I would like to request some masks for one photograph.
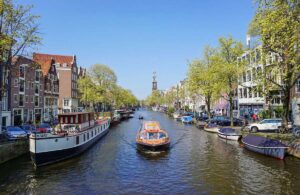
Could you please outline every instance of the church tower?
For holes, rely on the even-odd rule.
[[[152,87],[152,91],[158,90],[157,89],[157,85],[156,76],[156,72],[153,72],[153,76]]]

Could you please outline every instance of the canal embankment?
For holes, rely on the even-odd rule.
[[[0,144],[0,164],[1,164],[8,161],[23,155],[29,152],[29,144],[28,140],[20,140],[16,141],[2,142]]]

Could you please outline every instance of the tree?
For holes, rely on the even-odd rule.
[[[2,82],[4,80],[8,77],[8,74],[4,74],[5,79],[2,78],[3,72],[5,69],[5,73],[7,73],[10,68],[12,58],[18,55],[26,55],[29,50],[40,44],[41,39],[38,33],[38,26],[37,22],[38,16],[32,14],[31,12],[32,6],[28,6],[18,5],[14,4],[13,0],[0,0],[0,91],[0,104],[2,104],[2,97],[8,87],[7,84]],[[0,119],[2,119],[2,111],[0,106]],[[0,128],[2,125],[0,120]]]
[[[230,114],[231,126],[233,126],[233,108],[234,92],[238,86],[238,80],[239,76],[243,73],[244,67],[242,63],[238,63],[238,57],[242,55],[244,51],[242,43],[236,41],[231,37],[228,38],[222,37],[219,40],[219,44],[218,51],[217,55],[212,58],[212,60],[215,65],[214,67],[215,87],[216,92],[229,102],[230,110]]]
[[[95,102],[96,96],[96,92],[95,94],[96,88],[96,84],[94,83],[89,75],[84,76],[86,77],[81,77],[77,82],[78,85],[78,89],[81,95],[80,97],[80,101],[84,103],[84,108],[90,110],[91,110],[90,104]]]
[[[291,102],[291,90],[295,85],[296,82],[299,77],[300,65],[300,0],[259,0],[257,3],[258,7],[254,18],[249,28],[249,32],[259,36],[262,43],[262,47],[265,67],[264,74],[266,83],[272,84],[272,85],[283,93],[283,123],[284,127],[287,127],[289,118],[289,114]],[[273,63],[267,63],[269,60],[270,54],[274,54],[277,58]]]
[[[157,90],[153,90],[155,91],[152,91],[151,95],[146,98],[147,105],[152,106],[158,106],[162,104],[162,94]]]
[[[214,66],[213,62],[215,62],[212,58],[216,53],[215,49],[211,48],[212,47],[207,46],[204,51],[204,55],[202,60],[194,60],[189,66],[188,77],[188,81],[189,91],[193,94],[200,95],[204,97],[205,99],[205,103],[207,108],[208,114],[209,120],[211,116],[211,115],[210,111],[212,102],[217,93],[214,92],[214,88],[216,81],[215,82],[214,71]]]

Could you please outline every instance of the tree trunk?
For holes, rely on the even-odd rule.
[[[285,93],[284,95],[283,110],[283,114],[282,118],[283,120],[283,124],[282,122],[283,127],[287,129],[288,127],[289,116],[290,98],[290,89],[288,89],[283,93]]]
[[[209,96],[207,96],[206,100],[206,104],[208,112],[208,119],[211,119],[210,106],[211,108],[211,97]]]
[[[231,96],[233,96],[231,92],[229,95],[230,112],[230,125],[233,126],[233,97]]]

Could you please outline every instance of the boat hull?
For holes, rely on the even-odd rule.
[[[248,137],[246,135],[246,137],[242,139],[242,143],[243,143],[245,148],[251,151],[262,154],[273,157],[280,159],[284,159],[286,152],[288,147],[284,146],[283,144],[277,147],[275,146],[264,146],[256,145],[252,143],[251,143],[246,139],[244,139]],[[262,139],[266,139],[269,143],[273,141],[275,141],[270,139],[264,138],[260,138]]]
[[[210,128],[204,127],[204,130],[208,132],[214,133],[218,133],[219,128],[218,127]]]
[[[164,151],[168,150],[170,146],[170,142],[167,143],[158,145],[152,145],[141,143],[137,143],[137,146],[139,150],[155,151]]]
[[[30,152],[30,155],[33,162],[36,167],[38,167],[51,164],[65,160],[71,158],[80,154],[89,148],[94,144],[100,139],[108,133],[109,129],[108,128],[102,132],[89,141],[83,144],[78,146],[65,149],[52,151],[39,153]]]
[[[233,140],[238,141],[241,137],[241,135],[231,135],[223,134],[219,132],[218,131],[218,136],[221,138],[229,140]]]

